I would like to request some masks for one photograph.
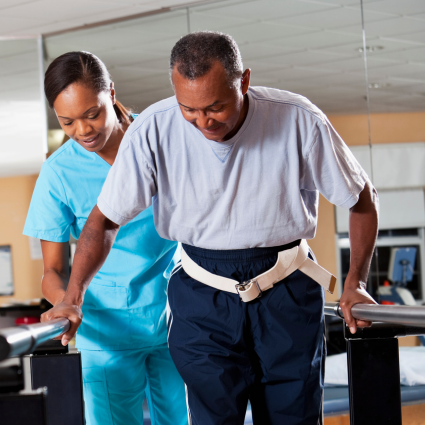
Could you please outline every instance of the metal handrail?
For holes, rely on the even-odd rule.
[[[356,319],[377,322],[385,322],[402,325],[408,325],[412,326],[425,327],[425,307],[419,306],[386,305],[368,304],[356,304],[351,309],[351,314]],[[342,319],[344,318],[342,310],[339,303],[325,303],[325,307],[324,311],[326,315],[330,315],[338,317]]]
[[[68,330],[70,326],[69,320],[65,318],[61,318],[30,325],[26,325],[2,329],[0,329],[0,361],[12,357],[30,353],[39,345],[62,334]]]

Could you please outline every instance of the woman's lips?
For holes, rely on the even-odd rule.
[[[97,142],[99,138],[99,133],[98,135],[93,137],[89,139],[80,139],[78,140],[86,146],[92,146]]]

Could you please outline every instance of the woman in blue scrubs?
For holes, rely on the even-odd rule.
[[[121,425],[143,424],[143,399],[147,397],[152,425],[187,425],[187,415],[183,382],[175,368],[168,351],[165,314],[167,281],[163,274],[173,257],[177,244],[159,237],[154,226],[151,207],[120,229],[112,250],[103,266],[89,285],[82,308],[83,320],[78,331],[76,345],[82,354],[86,425]],[[41,239],[44,267],[42,286],[44,296],[55,306],[63,300],[69,275],[69,242],[70,234],[77,239],[97,199],[109,170],[115,159],[123,136],[134,117],[116,100],[114,86],[105,65],[95,56],[86,52],[69,52],[55,59],[45,74],[45,92],[49,104],[54,110],[61,126],[70,139],[44,162],[36,184],[23,234]]]

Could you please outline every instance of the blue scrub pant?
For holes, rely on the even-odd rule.
[[[82,360],[86,425],[143,425],[143,400],[147,397],[152,425],[188,425],[184,384],[171,359],[167,344],[136,350],[108,351],[81,350]]]
[[[262,297],[248,303],[241,302],[238,295],[214,289],[191,278],[181,269],[175,271],[169,283],[168,294],[171,315],[168,323],[170,353],[187,387],[189,424],[198,425],[243,425],[248,399],[251,403],[254,425],[318,425],[322,419],[322,403],[325,349],[323,312],[324,294],[321,286],[298,270],[264,293]],[[295,244],[289,246],[228,251],[213,251],[182,245],[186,252],[197,264],[212,273],[242,282],[255,277],[269,269],[276,263],[278,252]]]

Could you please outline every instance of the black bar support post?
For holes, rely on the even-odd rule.
[[[393,333],[387,328],[384,332],[370,329],[360,329],[353,335],[345,324],[344,330],[347,346],[347,353],[349,388],[350,425],[402,425],[399,359],[398,340],[395,335],[398,331],[395,328]]]
[[[63,347],[60,341],[56,340],[51,340],[38,347],[36,351],[30,356],[32,389],[47,387],[48,391],[47,404],[47,416],[49,425],[85,425],[84,409],[81,355],[79,352],[68,352],[68,346]]]

